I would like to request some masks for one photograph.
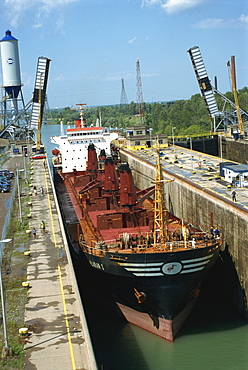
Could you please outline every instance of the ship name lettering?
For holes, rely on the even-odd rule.
[[[104,270],[104,265],[100,263],[94,261],[90,261],[90,263],[92,266],[92,267],[102,270]]]

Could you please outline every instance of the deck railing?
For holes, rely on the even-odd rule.
[[[112,240],[104,242],[97,243],[93,240],[90,244],[86,244],[84,241],[80,241],[80,245],[83,251],[89,254],[103,256],[109,253],[119,253],[121,258],[121,254],[140,253],[145,253],[164,252],[166,251],[171,252],[181,250],[196,249],[205,247],[210,246],[214,246],[221,243],[220,238],[207,238],[207,237],[200,240],[175,241],[171,241],[160,244],[157,243],[155,248],[153,243],[149,244],[145,243],[141,244],[130,244],[126,247],[121,244],[121,242],[117,242]]]

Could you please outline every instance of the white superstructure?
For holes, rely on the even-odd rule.
[[[110,154],[110,145],[111,141],[115,140],[119,137],[117,133],[110,133],[108,128],[92,126],[93,127],[84,127],[76,124],[76,128],[68,128],[66,131],[66,135],[51,137],[51,142],[57,145],[59,151],[58,155],[53,158],[53,163],[54,167],[58,167],[62,168],[63,173],[71,172],[75,169],[78,171],[86,170],[86,164],[88,156],[88,148],[89,144],[94,144],[98,154],[100,154],[101,149],[104,149],[107,155]]]

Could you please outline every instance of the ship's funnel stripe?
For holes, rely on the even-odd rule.
[[[205,267],[203,266],[200,267],[191,269],[183,270],[179,273],[181,274],[190,273],[199,271],[203,269]]]
[[[150,277],[154,276],[152,277],[157,276],[163,276],[163,274],[161,273],[133,273],[133,275],[138,276]]]
[[[143,272],[150,271],[160,271],[160,268],[145,268],[147,269],[139,268],[124,268],[128,271],[132,271],[134,272],[138,271],[142,272],[143,270]]]
[[[189,260],[184,260],[180,261],[184,264],[189,263],[199,262],[202,261],[207,260],[213,257],[214,254],[212,254],[204,257],[191,259]]]
[[[206,261],[197,263],[196,263],[185,266],[184,265],[184,269],[187,269],[193,267],[200,266],[204,265],[203,266],[208,263],[209,263],[209,260]]]
[[[124,267],[126,266],[131,267],[148,267],[161,266],[162,264],[162,262],[158,262],[160,263],[117,263],[120,265]]]
[[[164,275],[160,270],[163,264],[162,262],[154,263],[127,263],[129,262],[122,263],[118,262],[119,265],[124,267],[127,271],[131,272],[136,276],[150,277],[155,276],[164,276]],[[185,260],[181,261],[183,267],[181,271],[179,272],[180,274],[193,273],[201,270],[204,269],[205,265],[209,263],[210,259],[215,255],[213,254],[207,256],[198,258],[194,258],[187,260]]]

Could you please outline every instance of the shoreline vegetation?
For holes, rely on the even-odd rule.
[[[25,307],[28,297],[28,288],[24,286],[27,279],[27,267],[29,255],[27,252],[29,249],[31,237],[29,231],[29,223],[31,198],[30,187],[30,163],[27,167],[27,179],[23,179],[23,175],[19,176],[20,200],[21,207],[22,223],[20,219],[20,213],[17,186],[14,187],[12,195],[14,197],[10,217],[9,224],[7,228],[6,238],[10,238],[12,242],[4,243],[4,249],[2,259],[2,278],[4,290],[4,296],[6,319],[7,335],[9,348],[8,355],[5,357],[5,343],[2,312],[1,309],[0,352],[1,356],[0,363],[0,369],[24,369],[24,345],[26,340],[19,335],[19,329],[25,327]],[[4,162],[6,167],[10,167],[8,161],[11,161],[11,157]]]
[[[163,102],[146,103],[144,102],[138,104],[133,101],[128,104],[122,105],[114,105],[95,107],[89,107],[85,106],[84,115],[88,126],[92,125],[96,126],[96,122],[105,127],[109,127],[123,129],[141,124],[141,111],[144,118],[144,123],[153,129],[153,134],[164,134],[168,136],[172,136],[172,128],[174,128],[174,136],[209,134],[211,131],[211,120],[206,107],[204,100],[200,94],[196,94],[187,100],[179,100]],[[66,107],[61,109],[51,109],[49,113],[50,117],[46,124],[61,124],[61,120],[64,125],[74,124],[74,121],[79,118],[79,110],[74,107]],[[248,86],[238,90],[239,105],[243,110],[248,111]],[[223,110],[223,100],[219,95],[214,95],[220,112]],[[234,103],[234,97],[232,92],[226,92],[224,96]],[[225,112],[232,112],[234,109],[230,104],[224,103]]]

